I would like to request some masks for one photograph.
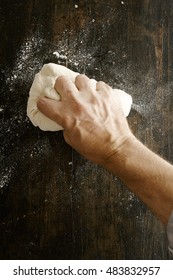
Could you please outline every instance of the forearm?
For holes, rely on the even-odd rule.
[[[167,223],[169,217],[172,211],[173,207],[173,166],[155,154],[147,148],[134,137],[131,137],[121,151],[121,152],[118,151],[102,165],[113,173],[123,181],[129,188],[133,192],[140,198],[163,223]]]
[[[156,155],[139,142],[131,133],[124,115],[121,109],[121,104],[117,94],[107,85],[102,82],[98,82],[94,88],[89,78],[83,75],[78,75],[75,80],[75,83],[63,75],[57,79],[54,87],[61,97],[60,101],[51,100],[47,98],[43,98],[37,102],[38,109],[49,118],[60,125],[64,128],[64,135],[65,141],[85,157],[97,163],[104,162],[103,166],[120,178],[129,188],[132,191],[160,218],[163,223],[167,222],[173,208],[173,167],[168,163]]]

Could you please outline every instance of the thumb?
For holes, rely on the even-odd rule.
[[[37,107],[39,111],[49,118],[57,123],[61,126],[63,127],[63,123],[62,118],[60,113],[61,111],[61,102],[56,100],[54,100],[47,98],[43,97],[43,98],[38,99],[37,103]]]

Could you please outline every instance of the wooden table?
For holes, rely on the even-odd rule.
[[[165,228],[135,196],[116,178],[106,171],[83,158],[66,144],[61,133],[42,132],[31,124],[26,116],[26,107],[29,89],[35,74],[44,64],[50,62],[59,63],[99,80],[103,80],[112,86],[128,91],[133,97],[134,103],[138,105],[139,112],[132,110],[128,120],[135,135],[148,147],[168,160],[173,162],[173,94],[172,90],[173,82],[173,19],[172,15],[173,1],[150,0],[111,0],[79,1],[41,0],[9,1],[1,0],[0,9],[0,32],[1,36],[0,57],[0,120],[1,124],[0,139],[0,255],[1,259],[170,259],[167,247],[167,240]],[[59,52],[59,58],[52,52]]]

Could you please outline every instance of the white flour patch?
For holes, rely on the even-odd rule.
[[[37,57],[37,53],[39,54],[41,48],[42,48],[44,41],[41,37],[38,30],[32,35],[25,39],[19,50],[16,55],[16,58],[14,66],[9,76],[6,81],[7,83],[10,87],[10,91],[14,90],[13,89],[14,84],[18,82],[26,82],[30,81],[33,77],[35,71],[41,67],[41,63]]]
[[[4,169],[1,175],[0,184],[0,190],[4,188],[4,187],[8,185],[12,177],[13,172],[13,168],[11,167],[6,167],[5,170]]]

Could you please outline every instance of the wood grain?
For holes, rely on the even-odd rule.
[[[132,111],[128,119],[134,134],[147,146],[173,163],[173,95],[172,91],[173,35],[172,1],[138,0],[81,1],[37,0],[17,1],[0,1],[0,29],[1,35],[0,60],[0,81],[1,85],[0,114],[1,129],[0,134],[1,163],[0,174],[0,258],[5,259],[170,259],[167,248],[167,240],[165,228],[150,212],[121,182],[106,171],[86,160],[73,150],[64,142],[62,133],[43,132],[33,127],[26,116],[26,107],[28,92],[34,76],[44,63],[52,62],[61,64],[100,80],[104,80],[112,86],[128,91],[133,97],[134,103],[139,105],[140,112]],[[54,50],[67,57],[67,59],[58,58],[53,54]]]

